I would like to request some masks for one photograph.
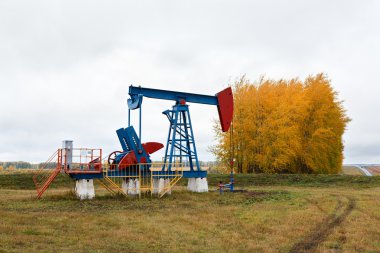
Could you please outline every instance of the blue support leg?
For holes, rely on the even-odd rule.
[[[189,161],[190,171],[200,171],[200,167],[197,154],[194,137],[188,105],[184,105],[176,104],[171,111],[168,110],[163,112],[168,117],[170,125],[169,130],[167,144],[166,148],[164,161],[169,163],[168,167],[170,172],[171,167],[171,163],[175,162],[178,157],[180,161]],[[164,164],[163,169],[166,168]]]

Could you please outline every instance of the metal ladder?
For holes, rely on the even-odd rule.
[[[37,172],[34,173],[33,177],[33,181],[36,187],[37,193],[37,198],[41,198],[43,194],[48,188],[56,177],[60,172],[61,170],[61,166],[62,154],[61,150],[57,150],[40,168]],[[48,169],[48,164],[52,164],[56,163],[56,167],[53,169]]]

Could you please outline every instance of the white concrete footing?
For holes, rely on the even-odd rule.
[[[122,183],[122,191],[125,193],[129,192],[128,191],[128,182],[125,180],[123,180]]]
[[[151,193],[155,194],[158,194],[159,192],[159,178],[153,178],[153,192]]]
[[[195,178],[189,178],[188,181],[187,190],[193,192],[197,191],[194,189],[196,189],[195,184]]]
[[[122,183],[122,191],[127,194],[128,194],[129,188],[129,179],[125,180],[123,180]]]
[[[93,181],[92,179],[82,179],[80,180],[76,180],[76,182],[75,191],[77,196],[80,200],[89,199],[93,199],[95,196],[95,192],[94,188]]]
[[[140,183],[138,179],[126,179],[128,180],[123,180],[122,184],[122,188],[123,192],[128,194],[129,195],[138,195],[140,192]]]
[[[170,181],[172,180],[168,179],[165,179],[164,182],[165,188],[169,188],[170,186]],[[170,189],[165,193],[169,195],[171,194],[171,189]]]
[[[165,179],[161,178],[159,179],[158,188],[158,193],[160,193],[164,190],[165,186]]]
[[[170,179],[158,178],[154,178],[153,181],[153,194],[157,194],[162,193],[165,189],[166,188],[170,187]],[[171,188],[170,190],[165,193],[167,194],[171,194]]]
[[[138,179],[135,179],[134,181],[135,187],[135,191],[136,195],[140,194],[140,183]]]
[[[135,183],[133,179],[128,179],[128,189],[127,191],[128,195],[134,195],[136,194],[135,187]]]
[[[188,185],[187,187],[188,191],[195,192],[208,192],[208,185],[207,178],[189,178],[188,181]]]

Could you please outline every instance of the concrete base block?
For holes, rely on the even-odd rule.
[[[136,193],[135,180],[133,179],[128,179],[128,195],[136,195]]]
[[[199,182],[198,188],[198,192],[208,192],[208,183],[207,178],[201,178]]]
[[[87,196],[84,189],[85,189],[83,180],[76,180],[75,192],[77,197],[81,200],[83,199],[87,199]]]
[[[166,179],[164,180],[165,184],[164,182],[165,186],[165,188],[169,188],[170,186],[170,182],[171,180],[170,179]],[[166,194],[170,195],[171,193],[171,189],[167,191]]]
[[[122,189],[124,193],[128,193],[128,181],[124,180],[123,179],[122,185]]]
[[[89,180],[87,180],[87,189],[88,199],[93,199],[95,196],[95,191],[93,181],[93,179]]]
[[[188,181],[188,185],[187,187],[188,191],[195,192],[196,190],[195,178],[189,178]]]
[[[187,189],[192,192],[208,192],[208,185],[207,178],[189,178],[188,180],[188,184]]]
[[[76,182],[75,191],[77,196],[80,200],[89,199],[93,199],[95,196],[95,192],[94,188],[93,181],[92,179],[82,179],[80,180],[76,180]]]
[[[165,186],[165,179],[161,178],[159,180],[158,189],[158,193],[160,193],[164,190]]]
[[[122,188],[123,192],[128,194],[129,195],[138,195],[140,192],[140,183],[138,179],[125,179],[127,180],[123,180],[122,184]]]
[[[159,178],[153,178],[153,192],[151,193],[155,194],[158,194],[159,192]]]
[[[135,179],[134,181],[135,187],[135,191],[136,195],[140,194],[140,183],[138,179]]]

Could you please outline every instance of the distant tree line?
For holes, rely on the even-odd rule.
[[[232,143],[230,133],[221,133],[219,125],[214,125],[218,144],[211,149],[222,164],[228,164],[232,156],[235,160],[234,167],[238,173],[314,173],[331,174],[340,172],[343,159],[343,145],[342,136],[350,119],[347,116],[342,104],[324,73],[309,77],[303,81],[298,79],[284,80],[261,79],[258,83],[253,83],[243,77],[232,85],[234,93],[234,113]]]
[[[42,167],[43,166],[48,169],[52,169],[56,167],[56,163],[52,162],[52,163],[45,164],[43,163],[35,164],[27,162],[21,161],[18,161],[14,162],[0,162],[0,168],[5,169],[37,169]]]
[[[16,161],[18,162],[0,162],[0,166],[1,166],[5,169],[11,168],[20,169],[26,169],[37,168],[38,164],[32,164],[28,162],[20,161]]]

